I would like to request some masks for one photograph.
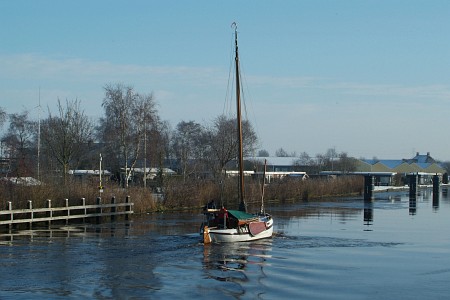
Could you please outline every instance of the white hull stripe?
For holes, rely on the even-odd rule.
[[[211,231],[210,229],[209,234],[216,235],[249,235],[250,237],[250,233],[246,232],[227,232],[212,230]],[[262,232],[257,235],[256,236],[260,235],[266,232],[272,228],[272,226],[269,226],[266,230]]]

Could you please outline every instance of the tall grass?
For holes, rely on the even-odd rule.
[[[266,199],[274,201],[284,202],[289,201],[306,201],[310,199],[317,199],[329,197],[335,197],[358,194],[359,196],[363,191],[363,178],[360,176],[344,176],[335,178],[308,180],[290,180],[271,183],[266,190]]]
[[[177,177],[165,179],[162,199],[157,199],[150,190],[139,187],[133,187],[126,189],[121,188],[116,185],[106,185],[101,195],[95,185],[89,185],[74,181],[64,186],[56,184],[46,184],[38,186],[20,186],[9,183],[0,183],[0,209],[6,209],[8,201],[11,201],[14,209],[26,208],[28,200],[32,200],[34,208],[45,207],[47,199],[52,199],[52,207],[65,206],[65,199],[69,199],[69,205],[77,205],[81,204],[81,198],[85,198],[87,204],[95,204],[97,197],[102,197],[102,203],[109,203],[111,197],[116,197],[116,203],[124,202],[127,195],[134,204],[134,213],[141,213],[164,210],[200,208],[212,200],[219,206],[223,205],[231,209],[238,207],[238,197],[237,178],[227,178],[219,183],[209,180],[190,179],[185,181]],[[266,185],[265,190],[265,201],[286,202],[304,201],[326,197],[356,194],[361,194],[363,190],[363,178],[359,176],[346,176],[333,179],[301,180],[284,180],[276,181]],[[246,183],[245,192],[246,201],[251,205],[261,203],[261,183],[256,180],[250,180]]]
[[[72,206],[81,204],[83,197],[86,204],[95,204],[98,197],[100,197],[102,203],[110,203],[112,197],[116,197],[116,203],[124,203],[127,196],[131,197],[130,201],[134,203],[133,210],[137,213],[156,210],[157,202],[153,197],[149,190],[141,188],[134,188],[124,189],[114,185],[106,185],[102,193],[98,190],[97,186],[84,184],[77,181],[70,181],[67,185],[53,184],[45,184],[33,186],[22,186],[7,182],[0,183],[0,209],[7,209],[8,202],[12,202],[13,209],[19,209],[26,208],[29,200],[31,200],[34,208],[42,207],[46,207],[46,200],[52,200],[52,207],[56,207],[65,206],[65,199],[69,199],[69,205]]]
[[[237,178],[231,177],[219,182],[195,180],[185,181],[173,179],[166,183],[164,200],[161,206],[166,209],[195,208],[201,207],[213,200],[217,206],[224,206],[234,210],[239,206]],[[363,191],[363,178],[360,176],[346,176],[330,179],[300,180],[282,180],[273,182],[265,185],[265,201],[270,202],[285,202],[306,201],[312,199],[318,199],[328,197],[336,197],[356,194],[361,195]],[[262,196],[262,186],[260,181],[256,180],[247,180],[245,188],[245,196],[247,204],[260,204]]]

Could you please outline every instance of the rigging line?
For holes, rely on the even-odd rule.
[[[241,62],[239,62],[239,67],[241,71],[241,75],[240,76],[242,84],[241,92],[242,96],[242,102],[244,110],[245,119],[250,122],[250,120],[252,120],[252,124],[251,124],[255,131],[257,137],[259,137],[259,128],[255,112],[254,105],[254,100],[245,75],[245,67],[243,67]],[[253,156],[256,156],[256,148],[260,145],[257,145],[257,146],[254,150]],[[251,117],[250,119],[249,115],[249,111],[250,111]]]
[[[245,87],[245,92],[243,87],[242,92],[244,100],[244,106],[247,119],[250,120],[250,118],[248,118],[249,111],[252,112],[252,115],[254,119],[256,119],[255,117],[253,101],[253,97],[252,96],[248,85],[248,81],[247,81],[245,76],[241,76],[243,84]]]
[[[231,91],[233,91],[234,85],[234,74],[233,70],[234,64],[234,35],[232,34],[231,36],[229,60],[229,66],[228,77],[227,88],[225,96],[224,104],[222,113],[225,117],[231,115],[232,107],[232,96],[233,98]]]

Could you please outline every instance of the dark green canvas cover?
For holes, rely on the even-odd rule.
[[[232,215],[239,220],[243,220],[254,219],[255,217],[255,215],[247,213],[242,211],[234,210],[228,210],[228,213]]]

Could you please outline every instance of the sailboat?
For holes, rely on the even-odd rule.
[[[237,153],[239,170],[239,210],[228,210],[224,207],[219,209],[211,207],[211,205],[207,205],[204,210],[205,220],[202,225],[200,234],[202,235],[204,244],[215,243],[221,243],[244,242],[262,239],[271,237],[273,233],[273,225],[274,221],[271,215],[265,212],[264,207],[264,192],[262,193],[261,210],[257,213],[252,214],[246,211],[246,205],[244,197],[244,185],[243,152],[242,123],[241,110],[239,59],[238,50],[237,28],[236,23],[231,24],[235,30],[235,61],[236,83],[237,127],[238,149]],[[264,190],[264,181],[263,183],[263,192]],[[265,180],[265,172],[263,177]]]

